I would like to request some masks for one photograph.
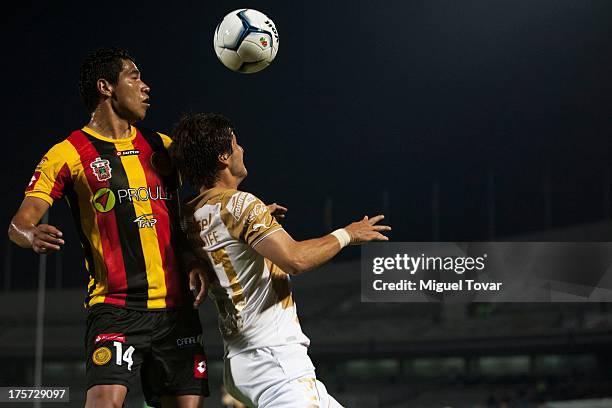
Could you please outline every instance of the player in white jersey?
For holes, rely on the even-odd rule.
[[[320,238],[296,242],[275,219],[276,214],[283,216],[286,209],[275,205],[267,206],[252,194],[236,190],[248,173],[243,161],[243,149],[238,145],[232,124],[223,116],[212,114],[191,114],[181,119],[174,132],[171,153],[183,178],[199,190],[200,194],[186,205],[185,215],[189,234],[200,256],[208,258],[213,265],[209,293],[218,308],[220,328],[225,344],[225,385],[229,393],[249,407],[278,407],[315,408],[340,407],[339,403],[327,393],[324,385],[316,379],[314,367],[306,352],[310,341],[301,330],[290,286],[290,275],[297,275],[328,261],[346,245],[388,240],[381,232],[391,230],[388,226],[376,225],[384,216],[368,217]]]

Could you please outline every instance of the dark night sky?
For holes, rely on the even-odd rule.
[[[603,207],[610,151],[607,139],[612,128],[612,1],[538,0],[485,0],[463,1],[418,0],[377,2],[359,0],[348,2],[264,2],[208,1],[154,5],[147,3],[35,4],[31,2],[5,9],[2,26],[2,112],[6,146],[2,169],[6,183],[2,216],[7,226],[34,168],[47,149],[89,120],[78,96],[77,80],[80,61],[91,49],[114,44],[129,49],[152,89],[152,106],[143,125],[168,133],[183,111],[216,111],[234,120],[250,174],[242,187],[269,201],[281,202],[291,209],[285,227],[299,240],[326,232],[323,214],[326,196],[333,198],[333,223],[336,228],[366,214],[381,211],[386,189],[394,241],[433,240],[431,206],[433,182],[439,182],[440,240],[487,240],[487,173],[494,174],[496,232],[499,237],[541,229],[545,226],[545,174],[550,174],[551,223],[554,227],[599,220],[605,215]],[[279,53],[271,67],[255,75],[231,73],[217,61],[212,48],[212,34],[217,23],[229,11],[246,6],[263,11],[275,21],[281,38]],[[64,257],[67,270],[79,269],[83,261],[65,203],[52,207],[51,220],[66,232],[70,241]],[[34,256],[13,249],[12,260],[26,271],[34,267]]]

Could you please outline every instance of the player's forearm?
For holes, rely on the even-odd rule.
[[[258,253],[282,268],[286,272],[292,275],[297,275],[316,267],[330,260],[344,247],[350,244],[359,244],[372,241],[385,241],[389,239],[380,232],[392,230],[389,226],[375,225],[385,216],[380,215],[370,218],[366,216],[361,220],[352,223],[344,228],[336,230],[330,234],[320,238],[297,242],[287,233],[283,230],[276,234],[270,234],[253,247]]]
[[[42,199],[35,197],[26,197],[18,210],[12,219],[8,231],[9,238],[16,244],[24,248],[32,248],[34,244],[37,235],[38,223],[50,206],[47,202]],[[56,230],[60,235],[62,234]]]
[[[317,267],[332,259],[342,248],[338,240],[335,236],[328,234],[328,235],[318,238],[297,242],[293,251],[294,255],[290,274],[297,275]]]
[[[11,241],[23,248],[31,248],[33,240],[35,227],[33,224],[25,222],[17,218],[13,218],[9,227],[8,231],[8,235]]]

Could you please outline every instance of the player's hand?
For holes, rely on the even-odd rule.
[[[377,215],[377,216],[370,218],[366,216],[360,221],[352,223],[344,229],[349,233],[351,239],[351,245],[357,245],[365,242],[374,241],[388,241],[388,237],[387,237],[381,233],[383,232],[392,230],[390,226],[382,225],[375,225],[384,218],[384,215]]]
[[[65,242],[62,238],[62,232],[55,227],[47,224],[41,224],[33,228],[32,235],[32,249],[39,254],[45,254],[59,251]]]
[[[197,309],[198,307],[206,297],[208,288],[208,280],[206,272],[203,268],[198,266],[194,266],[188,273],[189,279],[189,287],[195,298],[193,305],[193,307]]]
[[[287,208],[280,205],[276,203],[272,203],[272,204],[267,205],[268,210],[271,215],[278,219],[284,219],[288,210]]]

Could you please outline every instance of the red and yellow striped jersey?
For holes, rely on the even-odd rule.
[[[172,141],[167,135],[132,127],[130,138],[114,139],[102,136],[88,127],[70,133],[69,137],[51,148],[38,165],[26,190],[26,196],[39,198],[51,204],[58,199],[66,198],[73,214],[84,252],[86,268],[89,274],[88,294],[85,303],[86,308],[100,302],[140,310],[172,308],[181,305],[186,277],[179,270],[179,263],[173,248],[180,229],[171,214],[176,210],[178,183],[166,150]]]

